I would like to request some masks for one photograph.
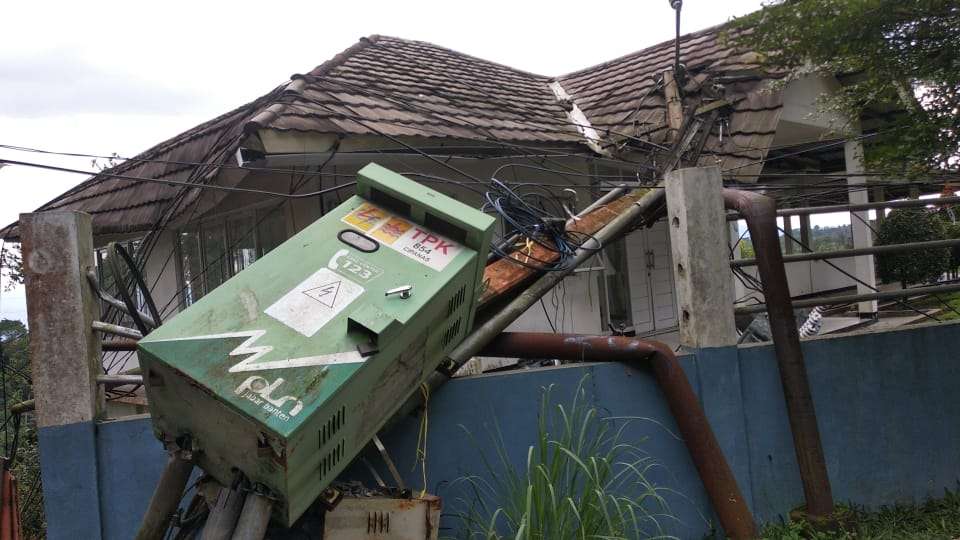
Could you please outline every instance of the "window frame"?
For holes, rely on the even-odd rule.
[[[281,215],[283,242],[290,238],[288,218],[290,204],[268,201],[222,212],[189,222],[175,230],[174,237],[176,257],[177,280],[180,310],[186,308],[235,275],[235,263],[228,225],[230,221],[245,214],[253,216],[253,247],[255,254],[254,262],[265,256],[261,227],[267,220],[268,215],[276,211]],[[211,288],[207,279],[208,268],[210,263],[207,259],[206,241],[203,230],[213,226],[222,227],[226,261],[221,261],[221,272],[224,268],[228,275],[222,276],[220,283]],[[184,252],[181,238],[184,233],[193,233],[197,240],[201,274],[195,280],[202,277],[193,289],[200,292],[195,298],[186,294],[187,283],[184,272]],[[248,236],[244,235],[241,240]]]

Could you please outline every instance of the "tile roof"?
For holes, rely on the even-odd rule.
[[[372,35],[305,75],[295,77],[280,103],[254,118],[248,129],[294,130],[396,136],[445,137],[523,142],[565,142],[577,144],[582,142],[576,127],[569,124],[564,110],[549,87],[550,79],[470,56],[428,43]]]
[[[567,145],[586,151],[585,138],[567,116],[568,106],[559,102],[550,83],[559,83],[604,138],[615,141],[637,133],[658,143],[666,135],[663,93],[650,90],[656,77],[673,62],[672,40],[617,59],[556,78],[535,75],[427,43],[382,36],[367,37],[307,74],[299,75],[260,98],[161,143],[104,173],[205,183],[215,176],[220,165],[232,162],[235,151],[248,136],[260,129],[397,137],[455,138],[503,143]],[[779,94],[760,91],[767,77],[758,76],[756,60],[722,43],[719,27],[683,36],[682,52],[691,77],[686,89],[685,106],[698,104],[714,77],[737,76],[727,84],[727,95],[736,99],[722,142],[718,128],[707,141],[701,163],[723,162],[725,168],[761,160],[772,139],[781,106]],[[226,194],[124,180],[100,173],[37,210],[81,210],[92,214],[97,235],[145,231],[188,208],[198,216],[218,203]],[[235,186],[239,175],[219,175],[217,183]],[[0,236],[16,237],[16,228],[7,228]]]
[[[719,164],[724,168],[743,167],[739,171],[745,174],[759,173],[759,166],[742,167],[747,164],[763,159],[773,139],[782,106],[782,94],[769,89],[769,81],[781,75],[763,72],[756,53],[740,51],[728,44],[723,25],[681,36],[681,57],[688,74],[683,96],[684,109],[703,103],[705,96],[718,91],[713,85],[719,82],[724,86],[724,97],[733,103],[733,110],[724,124],[722,140],[719,126],[715,127],[706,142],[699,164]],[[559,77],[558,81],[588,117],[593,127],[613,140],[640,136],[655,143],[663,143],[667,134],[665,97],[656,87],[661,74],[673,65],[675,41],[671,40],[607,62]]]
[[[35,211],[78,210],[91,214],[95,234],[117,234],[145,231],[164,220],[180,214],[200,197],[204,199],[201,204],[192,206],[198,216],[222,199],[211,197],[203,190],[185,190],[180,186],[141,182],[112,176],[116,175],[183,182],[208,183],[217,173],[221,165],[232,161],[246,121],[279,95],[278,89],[256,100],[199,125],[154,146],[147,150],[95,175],[40,207]],[[15,222],[0,231],[0,237],[10,239],[19,236]]]

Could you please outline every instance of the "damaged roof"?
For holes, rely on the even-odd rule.
[[[80,210],[92,214],[95,235],[142,232],[173,219],[203,195],[203,200],[190,211],[200,215],[221,200],[226,194],[119,178],[113,175],[197,183],[215,182],[234,187],[243,175],[220,174],[224,165],[235,166],[234,154],[244,141],[260,130],[292,131],[345,135],[477,140],[499,143],[562,145],[597,150],[583,134],[583,127],[594,127],[605,149],[640,139],[663,144],[667,135],[664,95],[657,87],[660,74],[673,64],[673,40],[557,78],[532,74],[425,42],[371,35],[306,74],[299,75],[260,98],[191,129],[93,177],[37,210]],[[738,51],[724,41],[721,26],[681,37],[681,53],[689,75],[684,90],[684,104],[689,110],[720,92],[732,105],[732,113],[716,125],[707,140],[699,164],[722,164],[725,168],[741,167],[762,159],[773,138],[781,106],[780,92],[766,92],[764,83],[774,76],[763,74],[755,55]],[[587,126],[572,121],[567,112],[574,104],[586,114]],[[2,237],[16,238],[16,226],[4,229]],[[742,168],[744,173],[759,172],[759,165]],[[558,92],[570,95],[570,102],[558,99]]]
[[[683,89],[683,109],[690,110],[705,102],[722,97],[732,103],[732,111],[713,128],[705,144],[699,161],[699,165],[719,165],[726,169],[737,168],[740,173],[750,175],[759,173],[760,165],[747,165],[763,159],[773,139],[782,107],[782,93],[769,88],[769,80],[780,78],[784,74],[764,72],[757,53],[741,51],[732,46],[723,25],[683,36],[680,43],[681,58],[686,69],[687,79]],[[664,145],[668,132],[665,97],[659,88],[661,74],[673,65],[675,41],[671,40],[604,63],[559,77],[558,81],[588,118],[595,129],[613,140],[635,137]]]

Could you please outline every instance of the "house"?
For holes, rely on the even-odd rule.
[[[572,211],[584,207],[614,185],[652,184],[666,161],[676,158],[680,165],[719,165],[730,182],[789,194],[793,205],[846,200],[848,191],[796,189],[803,182],[822,182],[792,173],[861,173],[861,141],[829,139],[835,120],[814,115],[818,95],[836,90],[844,81],[812,76],[774,85],[787,74],[764,72],[755,53],[736,50],[720,26],[681,36],[680,50],[685,76],[676,84],[670,82],[675,61],[673,40],[556,78],[532,74],[427,43],[383,36],[368,36],[306,74],[298,74],[263,96],[159,144],[95,176],[37,210],[81,210],[92,214],[97,246],[113,241],[132,242],[165,318],[187,306],[323,214],[350,193],[350,180],[360,167],[374,161],[478,207],[491,176],[515,185],[538,186],[563,199]],[[599,333],[610,327],[632,328],[639,336],[668,332],[678,325],[668,233],[663,222],[634,232],[565,280],[543,303],[516,321],[515,329]],[[792,294],[799,296],[852,286],[852,280],[817,261],[788,264]],[[671,146],[682,133],[672,115],[679,111],[689,119],[702,110],[714,111],[680,156],[671,155]],[[874,282],[871,256],[834,261],[870,285]],[[853,243],[858,247],[871,244],[865,225],[853,220]],[[850,192],[850,202],[866,201],[867,191]],[[863,316],[877,311],[875,302],[859,305]],[[737,297],[746,298],[751,293],[737,280]],[[809,236],[809,220],[800,220],[801,237]],[[15,223],[3,235],[14,240],[18,234]],[[863,129],[871,129],[876,119],[864,119]],[[850,176],[846,183],[866,182],[863,177]],[[732,246],[740,235],[732,228]],[[786,241],[787,250],[801,249]]]

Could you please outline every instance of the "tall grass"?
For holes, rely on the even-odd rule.
[[[461,536],[470,539],[563,540],[665,538],[661,522],[674,519],[661,493],[666,489],[655,485],[646,476],[657,463],[636,445],[624,441],[624,431],[631,420],[605,417],[590,403],[584,385],[590,375],[581,379],[572,402],[567,405],[552,403],[552,386],[542,390],[537,440],[527,451],[525,468],[517,468],[511,461],[498,428],[494,435],[495,457],[481,454],[485,474],[458,479],[472,496],[458,499],[459,509],[453,514],[461,519]]]

